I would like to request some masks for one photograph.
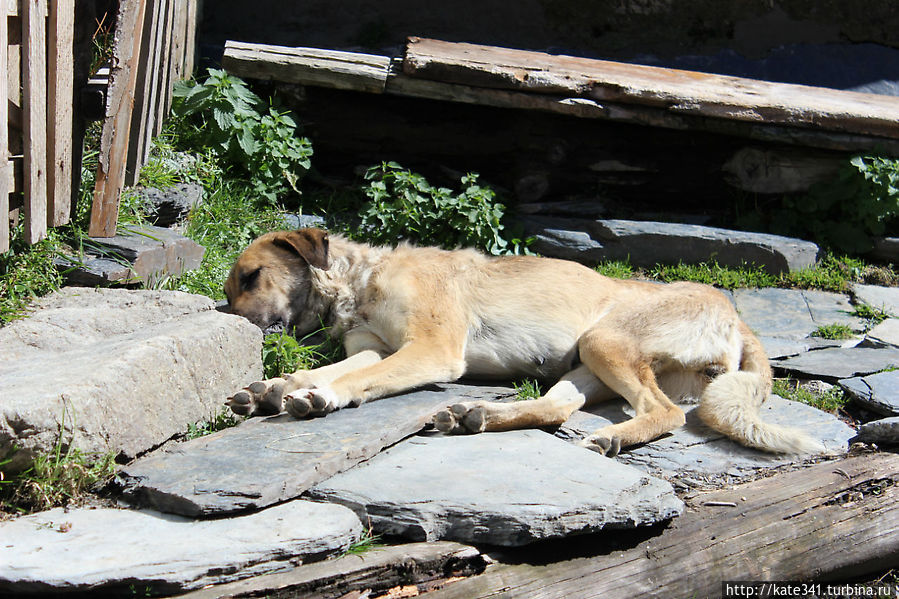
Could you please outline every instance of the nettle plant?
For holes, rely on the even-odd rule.
[[[497,201],[496,193],[488,187],[479,184],[479,174],[469,173],[461,178],[461,191],[455,192],[449,188],[433,186],[421,175],[405,169],[395,162],[385,162],[369,169],[364,176],[369,183],[363,190],[369,201],[361,211],[363,232],[366,238],[377,243],[394,243],[399,240],[406,240],[444,247],[449,249],[457,247],[477,247],[495,255],[506,254],[517,254],[525,252],[527,243],[517,239],[505,239],[502,221],[506,207]]]
[[[299,135],[299,126],[290,111],[280,111],[254,94],[241,79],[228,74],[224,70],[209,69],[207,79],[202,82],[192,81],[180,82],[175,85],[173,114],[194,124],[192,139],[194,145],[208,148],[244,174],[257,194],[271,201],[291,190],[299,194],[298,183],[309,168],[313,150],[309,140]]]

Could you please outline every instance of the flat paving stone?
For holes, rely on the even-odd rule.
[[[111,508],[66,510],[59,508],[0,523],[0,595],[9,596],[69,592],[109,593],[124,596],[142,596],[146,592],[167,594],[264,574],[288,570],[304,562],[313,561],[344,551],[361,536],[363,528],[356,514],[342,506],[304,501],[292,501],[260,512],[236,518],[198,521],[151,511],[124,510]]]
[[[889,371],[862,377],[856,377],[839,381],[840,386],[850,393],[856,402],[876,413],[888,416],[894,416],[899,415],[899,371]]]
[[[762,337],[772,337],[797,340],[806,338],[819,327],[832,324],[845,324],[855,331],[863,331],[866,324],[864,320],[852,315],[853,308],[847,297],[841,294],[819,291],[761,288],[763,289],[738,289],[734,291],[734,299],[736,307],[742,318],[755,333]]]
[[[859,428],[858,434],[855,440],[866,443],[872,443],[895,444],[899,443],[899,416],[895,416],[866,423]]]
[[[184,443],[172,444],[125,467],[121,473],[125,495],[130,501],[159,510],[192,516],[209,516],[260,508],[297,497],[314,485],[375,455],[383,449],[421,430],[437,410],[462,400],[494,399],[515,393],[508,388],[477,387],[459,384],[446,384],[364,404],[358,408],[339,410],[323,418],[296,420],[286,414],[273,417],[250,419],[236,427]]]
[[[823,380],[835,380],[867,375],[899,366],[899,349],[891,348],[877,348],[855,347],[853,348],[828,348],[806,353],[795,357],[771,361],[773,366],[807,378],[819,378]]]
[[[722,483],[734,482],[765,469],[795,462],[796,457],[773,454],[742,446],[702,423],[695,411],[696,405],[681,405],[686,414],[686,424],[661,438],[641,446],[626,449],[614,459],[653,475],[672,480],[680,480]],[[772,394],[764,403],[760,411],[761,418],[768,422],[802,429],[821,441],[829,451],[839,453],[847,451],[848,441],[856,433],[853,429],[832,415],[807,405],[785,399]],[[633,416],[633,409],[624,400],[614,400],[574,414],[557,431],[556,436],[575,442],[604,426],[624,421]]]
[[[853,294],[857,300],[874,308],[884,310],[890,314],[899,317],[899,288],[895,287],[886,287],[871,285],[856,284],[852,286]]]
[[[668,482],[652,477],[622,463],[564,442],[538,429],[462,436],[447,436],[438,433],[413,437],[359,466],[319,484],[308,493],[312,498],[340,503],[352,509],[379,534],[399,535],[415,540],[448,540],[516,546],[539,540],[594,532],[608,528],[631,528],[667,520],[682,513],[683,505]]]
[[[889,318],[872,328],[866,335],[866,343],[877,346],[888,346],[899,347],[899,319],[893,318]]]

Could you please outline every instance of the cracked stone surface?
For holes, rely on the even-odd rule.
[[[899,348],[877,348],[855,347],[853,348],[831,348],[810,352],[794,357],[772,361],[772,366],[806,378],[817,378],[830,381],[871,374],[890,368],[899,367]]]
[[[623,450],[616,460],[651,474],[669,479],[711,480],[720,477],[736,480],[752,475],[763,469],[795,462],[795,457],[767,453],[740,445],[708,427],[700,421],[693,405],[681,405],[686,414],[686,424],[667,435],[644,445]],[[834,416],[804,404],[787,400],[772,394],[764,403],[760,412],[762,418],[768,422],[800,428],[822,441],[827,449],[837,453],[847,451],[847,441],[855,435],[854,430]],[[633,409],[622,400],[615,400],[576,413],[560,427],[556,435],[574,442],[604,426],[623,421],[633,416]]]
[[[356,467],[316,486],[308,494],[315,499],[336,502],[351,508],[378,533],[403,536],[415,540],[451,540],[513,546],[544,539],[594,532],[608,528],[630,528],[664,521],[680,514],[684,507],[668,482],[652,477],[622,463],[565,442],[537,429],[461,436],[434,434],[413,437]]]
[[[106,508],[96,509],[55,509],[0,523],[0,595],[17,596],[28,593],[74,592],[107,593],[129,596],[147,591],[167,594],[289,569],[303,562],[318,560],[343,551],[361,536],[362,524],[353,512],[341,506],[303,501],[293,501],[257,513],[229,519],[197,521],[156,512]]]
[[[857,377],[839,381],[840,386],[850,393],[855,401],[874,412],[887,416],[899,416],[899,371],[889,371],[862,377]]]
[[[249,419],[238,426],[187,442],[169,445],[130,464],[120,473],[126,495],[131,501],[163,511],[193,516],[210,516],[260,508],[297,497],[310,487],[375,455],[383,449],[422,429],[436,411],[461,400],[493,399],[514,394],[511,389],[445,384],[336,411],[323,418],[296,420],[286,414],[273,417]]]
[[[874,308],[883,310],[887,312],[892,316],[899,317],[899,288],[893,287],[885,287],[870,285],[855,284],[852,287],[853,294],[857,300]]]
[[[855,331],[863,331],[866,324],[864,320],[852,315],[853,307],[845,295],[819,291],[762,288],[764,289],[738,289],[734,291],[734,300],[741,317],[758,336],[796,340],[805,339],[819,327],[832,324],[845,324]]]
[[[857,440],[867,443],[895,444],[899,443],[899,416],[895,416],[866,423],[859,428]]]

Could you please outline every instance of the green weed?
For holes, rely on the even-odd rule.
[[[300,370],[312,369],[335,361],[342,350],[336,340],[328,337],[321,343],[314,345],[304,345],[288,332],[284,331],[279,333],[267,335],[263,341],[262,358],[265,378],[273,378]]]
[[[822,393],[816,393],[800,386],[799,382],[792,379],[786,378],[784,379],[775,379],[772,391],[777,395],[789,400],[801,402],[826,412],[835,413],[842,409],[849,401],[849,396],[837,385]]]
[[[760,268],[755,268],[746,266],[738,268],[721,266],[715,261],[707,263],[695,264],[659,265],[649,271],[650,278],[664,282],[683,281],[690,281],[712,285],[727,289],[734,289],[740,287],[770,287],[776,285],[777,278]]]
[[[516,392],[515,400],[517,401],[535,399],[543,395],[539,384],[536,380],[526,379],[524,380],[513,383],[513,387]]]
[[[853,315],[860,318],[867,320],[871,326],[875,326],[890,317],[890,314],[886,311],[882,309],[873,307],[866,304],[861,303],[854,306]]]
[[[854,334],[853,330],[848,325],[837,323],[820,326],[812,332],[810,336],[826,339],[835,340],[843,340],[852,338]]]
[[[606,261],[599,264],[594,268],[597,272],[605,276],[618,279],[629,279],[635,277],[635,268],[626,260],[616,260],[614,261]]]
[[[360,538],[349,546],[346,550],[343,555],[361,555],[373,549],[383,546],[380,535],[374,534],[370,526],[369,528],[364,530]]]
[[[238,425],[241,420],[234,415],[230,410],[223,408],[209,420],[199,421],[189,425],[185,438],[189,440],[205,436]]]

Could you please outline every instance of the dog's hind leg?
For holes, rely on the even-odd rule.
[[[611,397],[616,395],[594,375],[587,367],[582,365],[566,374],[541,397],[537,399],[507,403],[480,401],[458,403],[437,413],[434,418],[435,427],[444,432],[459,433],[476,433],[484,431],[500,431],[530,428],[558,426],[568,419],[572,413],[582,407],[585,403]]]
[[[590,449],[611,457],[617,454],[621,447],[650,441],[671,430],[683,425],[685,421],[685,413],[665,395],[658,386],[652,367],[652,357],[643,355],[632,339],[614,329],[597,326],[585,333],[578,342],[581,361],[607,386],[630,403],[636,413],[635,417],[625,422],[604,427],[596,431],[581,443]]]

